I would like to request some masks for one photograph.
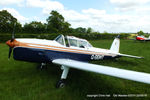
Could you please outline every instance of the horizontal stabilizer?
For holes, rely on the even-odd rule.
[[[52,61],[53,63],[65,66],[69,66],[67,67],[83,70],[93,72],[102,74],[116,77],[126,79],[135,81],[145,83],[150,84],[150,74],[141,72],[132,71],[123,69],[115,68],[107,66],[92,64],[87,63],[73,60],[63,59],[57,59]]]
[[[133,55],[121,54],[120,53],[117,55],[122,56],[134,58],[140,58],[138,59],[143,58],[145,57],[133,56]]]

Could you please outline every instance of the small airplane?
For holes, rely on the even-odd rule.
[[[119,53],[120,41],[119,37],[116,37],[113,42],[110,48],[111,49],[105,49],[93,47],[87,40],[79,38],[72,36],[68,36],[60,35],[53,40],[38,39],[26,38],[14,38],[14,33],[13,31],[12,38],[12,39],[7,41],[6,43],[10,48],[8,57],[10,58],[13,49],[13,58],[16,60],[34,62],[41,63],[41,67],[42,66],[47,63],[52,63],[57,64],[61,66],[62,72],[61,79],[57,82],[56,86],[57,88],[62,87],[64,87],[65,83],[65,79],[66,79],[70,68],[93,72],[97,73],[116,77],[135,81],[150,84],[150,74],[146,73],[133,71],[129,70],[121,69],[108,66],[99,65],[93,64],[88,63],[89,61],[100,60],[118,58],[123,56],[128,57],[139,58],[143,58],[141,57],[123,54]]]
[[[145,36],[141,35],[142,36],[136,36],[136,40],[143,41],[150,41],[150,35],[147,39]]]

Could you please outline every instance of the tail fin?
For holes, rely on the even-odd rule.
[[[112,44],[110,49],[112,52],[119,53],[120,44],[120,40],[118,35],[114,40]]]

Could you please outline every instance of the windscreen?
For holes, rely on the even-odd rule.
[[[62,35],[58,35],[60,36],[56,37],[55,41],[63,45],[65,45],[64,42],[64,36]]]

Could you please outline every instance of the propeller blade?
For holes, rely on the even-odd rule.
[[[12,34],[12,37],[11,41],[13,41],[15,37],[15,33],[16,23],[15,21]]]
[[[9,51],[8,59],[9,57],[9,60],[12,52],[12,48],[10,46]]]
[[[16,21],[14,24],[12,35],[11,42],[13,42],[15,38],[15,33]]]

